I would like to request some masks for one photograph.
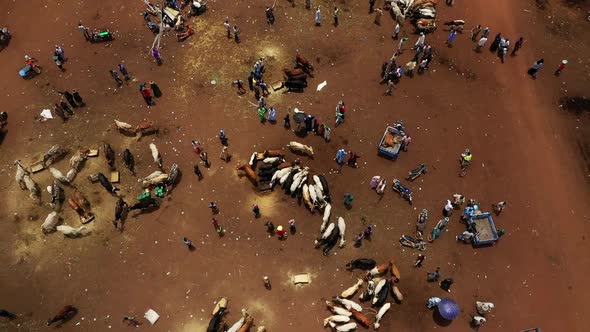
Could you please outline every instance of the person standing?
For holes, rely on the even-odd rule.
[[[114,80],[115,80],[119,87],[122,86],[123,82],[118,75],[118,73],[113,70],[109,70],[109,72]]]
[[[494,211],[496,215],[498,215],[504,210],[507,205],[507,202],[503,201],[492,205],[493,211]]]
[[[385,95],[390,96],[392,96],[391,95],[395,88],[395,84],[394,83],[390,78],[387,83],[388,85],[388,86],[385,92]]]
[[[489,37],[490,29],[489,27],[485,27],[483,30],[482,35],[482,37],[488,38]]]
[[[225,21],[223,24],[226,30],[227,34],[227,38],[229,39],[233,38],[231,36],[231,26],[227,17]]]
[[[409,77],[413,77],[413,72],[417,64],[417,63],[414,59],[406,64],[407,67],[406,74]]]
[[[291,234],[293,235],[296,234],[297,230],[296,229],[295,219],[292,219],[288,221]]]
[[[383,13],[382,9],[378,8],[375,11],[375,16],[374,23],[378,25],[382,24],[380,22]]]
[[[220,159],[226,162],[226,163],[230,161],[231,159],[231,155],[228,151],[228,147],[227,146],[223,146],[220,155]]]
[[[213,217],[211,222],[217,234],[221,237],[224,233],[224,229],[219,224],[217,219]]]
[[[83,26],[81,22],[79,22],[78,27],[78,29],[82,32],[84,36],[87,41],[90,41],[91,38],[89,30],[87,27]]]
[[[270,26],[272,26],[276,20],[274,14],[274,3],[272,7],[266,7],[266,12],[267,24]]]
[[[536,61],[527,72],[533,79],[536,79],[538,74],[538,71],[543,67],[544,63],[544,59],[540,59]]]
[[[496,52],[502,39],[502,37],[501,33],[498,33],[495,37],[492,43],[489,48],[491,52]]]
[[[399,33],[401,29],[401,27],[399,23],[398,22],[394,28],[392,35],[392,38],[395,40],[397,40],[399,35]]]
[[[315,24],[316,26],[320,26],[321,24],[321,14],[320,7],[319,5],[316,9],[315,16]]]
[[[474,43],[477,39],[477,37],[482,30],[482,29],[481,25],[478,25],[472,29],[471,32],[471,39]]]
[[[555,72],[554,73],[555,76],[559,76],[561,73],[565,68],[568,62],[569,61],[564,59],[559,65]]]
[[[442,212],[445,217],[449,217],[451,213],[452,209],[453,211],[453,206],[450,200],[447,200],[445,206],[443,208]]]
[[[189,251],[191,251],[195,250],[195,248],[193,244],[192,245],[192,241],[185,237],[183,237],[183,242],[187,247]]]
[[[286,237],[286,232],[280,224],[276,229],[276,235],[277,235],[279,240],[284,240]]]
[[[130,80],[130,76],[126,68],[123,64],[118,64],[118,69],[123,76],[124,74],[124,78],[126,81]]]
[[[62,47],[55,45],[55,55],[58,56],[61,61],[64,62],[66,61],[65,54]]]
[[[198,178],[200,181],[203,177],[203,175],[198,165],[194,165],[194,172],[195,174]]]
[[[75,101],[73,96],[70,92],[66,90],[67,91],[63,91],[65,92],[58,91],[59,94],[63,95],[68,102],[73,108],[77,108],[78,106]]]
[[[419,65],[418,68],[418,72],[419,74],[423,73],[427,68],[428,70],[428,59],[423,59]]]
[[[80,95],[77,91],[78,90],[73,90],[73,98],[76,103],[80,106],[85,106],[85,104],[81,96]]]
[[[291,115],[287,114],[286,115],[283,120],[284,120],[284,128],[289,129],[291,127],[290,120],[290,116]]]
[[[325,125],[325,127],[324,138],[326,142],[330,142],[331,138],[331,128],[329,126]]]
[[[250,91],[254,91],[254,73],[252,72],[250,72],[250,75],[248,77],[248,82]]]
[[[476,52],[481,53],[481,51],[483,47],[486,43],[488,39],[486,38],[488,37],[482,37],[477,43],[477,45],[475,49]]]
[[[415,262],[414,266],[417,267],[421,267],[423,262],[425,259],[425,255],[421,254],[419,254]]]
[[[144,100],[148,106],[148,107],[154,105],[152,94],[152,90],[144,85],[140,91]]]
[[[345,207],[350,208],[351,208],[351,204],[354,199],[354,196],[352,194],[348,193],[346,193],[344,197],[344,203]]]
[[[208,167],[209,169],[210,165],[208,158],[207,152],[202,151],[199,155],[200,158],[204,164],[207,169]]]
[[[159,50],[155,47],[151,49],[151,55],[152,55],[158,66],[162,64],[162,58],[161,58]]]
[[[210,202],[209,207],[211,210],[212,214],[217,214],[219,213],[219,209],[216,203],[214,202]]]
[[[410,38],[404,37],[399,41],[397,51],[398,55],[403,53],[403,46],[409,39]]]
[[[450,292],[450,288],[454,282],[455,281],[451,278],[447,278],[442,281],[441,280],[440,286],[442,289],[448,292]]]
[[[60,57],[56,54],[58,53],[54,53],[54,55],[52,59],[54,60],[54,62],[58,68],[62,71],[64,71],[62,59],[61,61]]]
[[[457,31],[456,30],[452,30],[449,35],[447,40],[446,43],[449,46],[447,47],[452,47],[452,45],[457,35]]]
[[[369,15],[371,12],[372,14],[374,10],[374,6],[376,2],[376,0],[369,0]]]
[[[345,157],[348,153],[343,149],[338,149],[334,160],[340,165],[343,165],[344,163],[344,159]]]
[[[420,35],[417,41],[414,46],[414,49],[423,48],[425,43],[425,36],[424,32],[420,32]]]
[[[334,21],[334,26],[338,26],[339,22],[339,8],[335,6],[334,9],[333,15]]]
[[[310,0],[305,0],[305,8],[309,10],[310,8],[311,10],[312,5],[312,1]]]
[[[269,235],[273,236],[275,233],[275,225],[270,221],[266,221],[265,225],[269,234]]]
[[[524,41],[523,37],[521,37],[515,42],[513,50],[511,53],[511,56],[516,56],[518,51],[522,46]]]
[[[234,25],[233,29],[234,37],[235,42],[239,44],[240,43],[240,39],[239,34],[240,32],[237,25]]]
[[[349,158],[347,162],[347,163],[350,167],[357,168],[358,168],[358,165],[357,160],[361,157],[357,154],[351,151],[349,151]]]
[[[254,212],[254,217],[256,218],[260,218],[261,214],[260,213],[260,209],[258,205],[257,204],[253,204],[252,209],[253,214]]]
[[[509,39],[506,39],[502,38],[499,44],[498,51],[498,55],[501,61],[501,63],[504,63],[504,59],[506,54],[508,51],[510,43]]]

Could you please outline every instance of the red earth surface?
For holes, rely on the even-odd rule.
[[[141,329],[157,331],[205,331],[215,301],[223,296],[229,299],[228,325],[239,319],[241,308],[248,308],[258,326],[266,326],[269,331],[320,331],[328,313],[323,302],[353,284],[361,274],[343,269],[348,260],[363,257],[395,262],[401,271],[402,304],[394,304],[382,321],[382,331],[468,331],[475,300],[492,301],[496,306],[483,330],[516,331],[537,326],[546,331],[584,331],[590,323],[584,304],[590,295],[585,279],[589,266],[589,117],[587,112],[573,114],[560,109],[560,97],[585,96],[589,90],[590,23],[586,22],[587,1],[574,6],[554,0],[544,10],[537,6],[545,1],[455,1],[455,7],[438,6],[439,20],[464,19],[468,30],[479,23],[514,40],[523,35],[524,49],[502,65],[492,52],[475,53],[466,30],[449,49],[444,43],[448,33],[443,25],[425,40],[435,48],[434,62],[426,74],[403,79],[391,97],[382,95],[386,87],[378,84],[381,63],[392,56],[398,42],[390,40],[394,21],[385,14],[380,26],[374,25],[366,1],[341,3],[340,26],[330,26],[332,1],[319,1],[325,15],[321,28],[313,25],[313,13],[296,0],[295,7],[281,0],[276,5],[277,23],[270,29],[265,22],[263,1],[209,1],[209,12],[192,20],[196,34],[180,44],[171,33],[162,39],[163,66],[155,66],[148,53],[153,37],[140,15],[144,8],[142,1],[39,1],[34,4],[5,0],[0,13],[0,26],[7,26],[14,35],[9,47],[0,52],[2,109],[10,114],[0,151],[2,201],[0,243],[0,307],[20,315],[12,322],[0,322],[0,328],[9,331],[46,331],[45,321],[67,303],[79,307],[80,314],[60,328],[64,331],[124,331],[123,314],[142,319]],[[43,235],[40,225],[50,211],[46,204],[36,207],[14,181],[14,159],[21,159],[27,166],[56,143],[73,151],[81,147],[99,148],[106,141],[117,151],[117,167],[121,172],[120,195],[132,203],[141,190],[135,178],[124,167],[120,154],[127,147],[134,153],[139,177],[155,171],[147,144],[158,145],[166,167],[178,162],[184,174],[179,184],[155,212],[130,216],[122,233],[111,226],[115,199],[85,178],[91,173],[109,170],[104,158],[89,159],[74,185],[88,197],[97,216],[89,236],[71,240],[58,233]],[[293,139],[314,147],[315,159],[303,159],[315,174],[326,174],[334,199],[332,220],[342,215],[347,222],[348,245],[326,257],[312,247],[322,220],[279,191],[259,195],[246,178],[239,178],[234,166],[247,160],[253,151],[282,148]],[[348,107],[346,123],[334,129],[329,144],[315,135],[300,138],[280,125],[258,123],[252,94],[238,96],[230,82],[246,78],[257,58],[267,58],[266,82],[280,80],[282,67],[291,67],[297,51],[313,61],[317,73],[304,93],[273,92],[267,100],[277,109],[279,119],[295,107],[331,123],[337,101],[344,100]],[[454,236],[465,230],[457,211],[441,237],[427,248],[424,267],[412,267],[418,253],[399,245],[399,236],[413,233],[415,218],[422,208],[430,209],[429,231],[446,201],[455,191],[477,199],[486,207],[505,199],[510,206],[494,221],[508,232],[495,246],[477,249],[456,243]],[[414,182],[414,206],[410,206],[389,189],[382,199],[367,187],[372,175],[400,178],[422,161],[430,165],[429,173]],[[402,118],[414,140],[408,151],[392,162],[376,155],[377,145],[386,125]],[[40,111],[58,100],[63,89],[78,89],[88,105],[65,124],[58,120],[38,121]],[[448,326],[438,325],[425,305],[430,296],[451,297],[463,308],[460,316]],[[113,129],[113,119],[136,124],[143,120],[155,120],[162,132],[137,142]],[[117,39],[109,44],[87,44],[76,27],[79,21],[90,27],[109,27]],[[263,225],[267,219],[284,226],[294,217],[299,232],[285,241],[269,238]],[[199,182],[191,170],[198,160],[189,143],[200,139],[213,162]],[[155,107],[146,108],[137,89],[139,83],[154,80],[164,90]],[[25,54],[38,58],[44,73],[28,82],[17,76]],[[341,147],[361,154],[359,169],[344,167],[339,174],[333,157]],[[450,294],[425,280],[425,273],[436,268],[456,281]],[[118,89],[107,72],[124,62],[135,79]],[[226,235],[219,239],[210,224],[209,201],[217,201]],[[474,161],[465,178],[458,178],[457,156],[468,146],[474,154]],[[222,23],[227,16],[242,29],[242,44],[226,39]],[[215,134],[225,129],[233,159],[227,164],[217,159],[221,146]],[[373,239],[354,249],[351,238],[369,224],[376,225]],[[63,45],[68,60],[62,73],[50,61],[55,44]],[[525,70],[541,56],[546,64],[536,81],[529,78]],[[294,287],[290,276],[310,272],[312,283]],[[150,307],[162,316],[154,327],[141,318]],[[66,206],[60,216],[72,227],[79,223],[74,212]],[[53,179],[45,170],[32,176],[44,189]],[[347,192],[355,195],[352,210],[346,210],[339,199]],[[551,74],[563,57],[570,63],[558,79]],[[417,37],[409,22],[401,30],[412,45]],[[196,251],[190,253],[180,240],[186,236],[196,244]],[[254,202],[261,206],[262,218],[254,219],[250,210]],[[268,292],[262,285],[262,276],[269,275],[274,287]],[[407,49],[397,62],[406,63],[413,54]],[[318,93],[314,87],[325,80],[328,85]],[[66,170],[67,159],[54,166]]]

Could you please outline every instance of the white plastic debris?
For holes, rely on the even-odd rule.
[[[160,317],[159,314],[152,309],[150,309],[144,314],[144,318],[146,318],[152,325],[155,324]]]
[[[47,109],[44,109],[41,113],[40,115],[42,116],[44,120],[53,119],[53,114],[52,116],[51,110]]]
[[[320,91],[328,84],[326,83],[328,82],[324,81],[318,85],[316,90],[319,91]]]

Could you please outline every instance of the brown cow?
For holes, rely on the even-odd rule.
[[[288,77],[300,75],[305,74],[305,72],[300,68],[290,70],[286,68],[283,69],[284,74]]]
[[[360,312],[355,310],[351,308],[350,311],[352,313],[352,317],[362,325],[366,328],[370,328],[368,327],[372,324],[371,323],[368,317]]]
[[[263,155],[264,155],[265,158],[270,157],[284,157],[285,155],[283,151],[281,150],[265,150]]]
[[[251,326],[252,327],[254,319],[250,316],[248,316],[245,320],[244,325],[241,325],[243,326],[239,328],[237,332],[246,332],[250,331]]]
[[[244,172],[245,174],[255,185],[258,181],[257,176],[256,174],[249,165],[245,164],[243,164],[239,166],[238,165],[237,170],[245,171]]]
[[[303,56],[299,54],[297,54],[296,57],[296,63],[301,65],[302,67],[306,67],[310,69],[311,70],[313,70],[313,67],[309,61]]]

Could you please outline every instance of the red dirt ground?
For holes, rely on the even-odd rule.
[[[583,9],[563,8],[556,0],[544,11],[537,9],[534,1],[456,1],[455,7],[438,6],[440,20],[466,19],[468,29],[478,23],[509,36],[513,43],[520,34],[526,39],[522,51],[502,64],[490,53],[475,54],[466,31],[451,49],[444,46],[447,33],[443,27],[426,39],[436,50],[434,63],[425,75],[403,80],[391,97],[383,96],[385,87],[377,84],[380,65],[396,48],[390,37],[394,21],[384,16],[380,27],[373,24],[365,2],[343,4],[340,27],[329,26],[332,2],[322,1],[325,25],[313,27],[313,14],[298,0],[294,9],[285,1],[277,2],[275,28],[266,29],[263,2],[210,2],[210,11],[192,20],[197,34],[181,45],[170,35],[163,39],[164,65],[157,67],[147,54],[153,38],[142,20],[142,2],[43,1],[41,5],[12,1],[0,11],[0,26],[7,25],[14,35],[11,45],[0,53],[3,110],[9,113],[8,131],[0,147],[1,187],[6,198],[1,208],[0,259],[0,307],[20,314],[16,321],[0,323],[8,331],[46,331],[45,320],[67,303],[80,307],[80,314],[62,327],[62,331],[125,331],[122,315],[141,316],[150,307],[162,316],[155,326],[141,326],[156,331],[204,331],[216,298],[229,297],[228,324],[238,320],[241,308],[248,308],[258,326],[265,325],[269,331],[319,331],[328,312],[322,302],[353,284],[359,274],[344,271],[345,262],[364,256],[395,261],[402,273],[403,305],[395,304],[382,321],[382,331],[427,331],[442,328],[452,331],[468,331],[475,300],[493,301],[496,307],[483,330],[514,331],[537,326],[546,331],[583,331],[590,322],[583,309],[589,294],[585,278],[588,272],[589,169],[580,149],[588,145],[588,114],[572,115],[559,110],[558,99],[564,96],[581,96],[589,91],[589,31]],[[131,203],[140,192],[136,180],[124,168],[120,155],[128,147],[136,156],[138,175],[145,176],[154,170],[147,144],[156,143],[167,167],[176,161],[184,172],[182,181],[157,211],[128,219],[124,233],[114,230],[111,223],[115,199],[85,179],[89,173],[108,170],[103,158],[89,160],[74,185],[88,196],[98,217],[89,236],[74,241],[57,234],[42,235],[40,225],[49,211],[47,206],[35,207],[14,181],[14,158],[28,164],[56,142],[71,149],[100,146],[108,141],[118,154],[117,165],[122,174],[121,193]],[[312,245],[322,222],[279,191],[259,196],[235,170],[236,162],[247,160],[252,151],[283,147],[292,139],[313,146],[317,158],[303,161],[316,173],[326,174],[335,200],[331,218],[345,217],[349,245],[324,258]],[[280,79],[280,68],[292,66],[297,49],[314,62],[317,74],[304,94],[273,93],[269,99],[281,118],[294,106],[330,122],[338,99],[348,105],[347,122],[334,130],[330,144],[313,135],[302,140],[281,126],[258,123],[251,93],[239,98],[230,84],[235,78],[245,79],[258,56],[267,57],[267,83]],[[430,209],[429,230],[435,224],[446,199],[455,191],[478,199],[484,206],[505,199],[510,205],[495,221],[509,232],[493,247],[477,249],[455,243],[454,236],[464,230],[456,212],[447,229],[427,250],[423,268],[411,267],[417,253],[398,245],[399,235],[413,233],[415,217],[422,208]],[[430,164],[430,172],[414,183],[415,202],[412,208],[390,191],[381,199],[367,187],[372,175],[400,178],[422,161]],[[376,156],[376,146],[386,124],[403,118],[414,140],[409,151],[394,162]],[[57,101],[59,89],[78,89],[89,105],[68,122],[35,120],[42,109]],[[448,327],[437,326],[425,304],[430,296],[451,296],[464,308],[460,317]],[[144,119],[155,120],[164,130],[161,136],[144,137],[139,143],[118,133],[112,128],[113,118],[134,124]],[[75,27],[80,19],[89,27],[109,27],[117,38],[112,44],[87,45]],[[190,139],[202,140],[214,163],[199,183],[191,171],[198,158],[191,152]],[[284,225],[295,217],[299,233],[283,241],[267,237],[263,224],[266,219]],[[362,153],[359,169],[346,168],[336,175],[333,157],[339,147]],[[139,82],[158,81],[165,95],[147,110],[136,88]],[[39,59],[45,73],[27,82],[17,77],[25,53]],[[425,280],[425,272],[437,268],[456,281],[449,295]],[[123,61],[137,80],[118,90],[107,72]],[[234,160],[226,165],[215,157],[222,147],[215,135],[220,128],[226,130]],[[222,23],[226,15],[241,27],[243,42],[239,45],[225,39]],[[218,239],[211,226],[208,204],[217,200],[226,236]],[[467,146],[474,152],[474,162],[465,178],[458,178],[457,156]],[[352,246],[352,237],[365,228],[361,218],[376,226],[374,238],[357,249]],[[62,44],[69,59],[63,74],[50,62],[53,45]],[[304,272],[312,273],[312,284],[293,288],[288,276]],[[542,56],[546,62],[537,81],[525,75],[529,65]],[[356,196],[351,211],[344,209],[339,200],[348,191]],[[563,57],[571,63],[559,79],[551,72]],[[43,189],[52,180],[46,170],[33,176]],[[67,224],[78,226],[74,212],[65,206],[62,216]],[[261,207],[263,219],[253,220],[250,208],[256,201]],[[183,235],[192,239],[198,249],[191,253],[181,243]],[[265,291],[261,276],[268,275],[273,283],[273,291]],[[415,42],[413,30],[407,23],[402,32]],[[326,79],[328,86],[316,93],[315,85]],[[398,62],[405,63],[412,53],[407,50]],[[55,167],[66,169],[65,159]]]

